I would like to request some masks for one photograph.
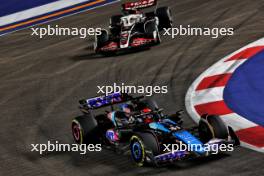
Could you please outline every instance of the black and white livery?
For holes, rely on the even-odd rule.
[[[160,37],[160,33],[164,28],[168,28],[172,27],[172,18],[171,11],[169,7],[157,7],[157,0],[141,0],[137,2],[133,2],[122,4],[122,14],[115,15],[110,18],[109,30],[102,29],[101,35],[97,35],[95,38],[94,49],[96,53],[105,54],[112,54],[117,52],[121,50],[129,49],[133,48],[148,47],[159,44],[161,42]],[[148,7],[155,7],[155,10],[150,12],[144,13],[140,10]]]

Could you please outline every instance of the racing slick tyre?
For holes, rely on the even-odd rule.
[[[134,161],[138,166],[142,166],[147,163],[147,153],[151,152],[154,156],[159,154],[159,144],[155,134],[154,134],[150,132],[140,132],[133,135],[130,140],[130,146],[131,156]]]
[[[228,136],[228,130],[225,124],[219,116],[213,115],[211,115],[207,117],[207,120],[209,123],[213,128],[214,134],[216,138],[222,139],[226,139]]]
[[[156,14],[159,20],[159,30],[163,30],[165,28],[171,28],[172,26],[173,19],[172,18],[171,11],[169,7],[161,7],[156,10]]]
[[[155,32],[157,30],[156,25],[156,21],[154,20],[150,20],[146,22],[144,26],[145,26],[145,33],[148,34],[152,35],[154,31]]]
[[[118,36],[120,34],[121,26],[120,28],[121,17],[124,15],[115,15],[111,17],[110,20],[110,31],[113,36]]]
[[[124,15],[115,15],[111,17],[110,20],[110,25],[111,27],[118,26],[120,25],[121,19],[121,17]]]
[[[96,35],[96,41],[95,45],[96,43],[95,49],[96,49],[103,46],[108,42],[109,38],[108,32],[106,30],[102,30],[101,33],[101,35]]]
[[[72,120],[72,134],[74,139],[76,143],[81,144],[95,144],[99,142],[98,130],[97,125],[97,121],[93,118],[89,116],[85,115],[81,116],[79,116]]]
[[[198,129],[199,131],[199,135],[202,141],[202,142],[206,143],[207,142],[213,138],[224,139],[228,138],[228,130],[225,124],[221,119],[219,116],[214,115],[210,115],[205,118],[207,119],[201,118],[200,120]]]
[[[152,19],[156,17],[156,15],[154,11],[150,11],[152,12],[146,12],[145,15],[148,19]]]
[[[155,43],[159,44],[160,42],[160,38],[158,30],[158,27],[155,19],[151,19],[153,20],[146,21],[146,23],[144,25],[144,30],[147,36],[154,39],[155,41]]]

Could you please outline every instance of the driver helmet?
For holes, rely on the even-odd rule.
[[[133,106],[129,104],[124,104],[120,105],[120,110],[124,112],[128,115],[133,111]]]

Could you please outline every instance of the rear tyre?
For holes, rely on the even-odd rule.
[[[111,17],[110,20],[110,31],[113,36],[118,36],[120,33],[121,28],[120,25],[122,15],[115,15]]]
[[[173,19],[172,16],[171,11],[169,7],[161,7],[156,10],[156,14],[159,19],[159,30],[163,30],[163,28],[171,28],[172,26]]]
[[[156,14],[155,16],[155,12],[151,11],[152,12],[146,12],[145,15],[148,19],[152,19],[155,18]]]
[[[94,144],[99,143],[99,138],[98,134],[97,121],[93,118],[89,116],[83,115],[85,116],[79,116],[72,120],[72,126],[71,124],[72,130],[72,134],[75,142],[79,144]]]
[[[116,26],[120,26],[121,18],[123,15],[115,15],[111,17],[110,20],[110,26],[112,27]]]
[[[158,155],[159,153],[159,144],[156,137],[152,133],[148,132],[141,132],[143,133],[138,133],[132,136],[130,140],[130,149],[132,158],[134,161],[138,166],[142,166],[147,163],[146,157],[147,159],[146,152],[146,151],[150,151],[154,154],[152,155]]]

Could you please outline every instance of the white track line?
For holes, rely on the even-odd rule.
[[[207,77],[227,73],[232,73],[242,64],[247,60],[247,58],[243,59],[230,61],[226,62],[225,61],[232,56],[248,48],[258,46],[264,46],[264,38],[263,38],[251,43],[244,47],[228,55],[220,60],[210,67],[197,78],[189,88],[186,94],[185,100],[185,104],[187,111],[196,123],[198,123],[200,118],[199,114],[196,111],[194,107],[196,105],[212,102],[223,100],[223,95],[224,87],[218,87],[210,88],[203,90],[196,90],[197,87],[202,80]],[[227,124],[233,127],[235,131],[248,128],[253,127],[258,125],[250,121],[235,113],[231,113],[229,114],[220,116]],[[257,151],[264,152],[264,148],[259,148],[255,146],[242,142],[242,145],[246,147]]]

